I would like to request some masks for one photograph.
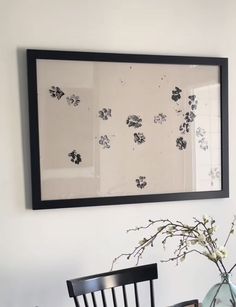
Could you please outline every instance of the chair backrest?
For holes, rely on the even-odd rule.
[[[199,305],[199,303],[197,299],[192,299],[194,300],[190,300],[182,302],[181,302],[172,306],[173,307],[191,307],[189,306],[194,307],[198,307]]]
[[[139,299],[137,283],[145,281],[149,281],[150,297],[150,303],[151,307],[155,307],[154,297],[153,280],[158,278],[157,269],[157,264],[149,264],[151,265],[138,266],[126,269],[108,272],[100,274],[83,277],[69,280],[67,280],[67,284],[69,296],[74,298],[75,306],[80,307],[78,296],[82,296],[83,303],[85,307],[89,307],[89,302],[91,302],[93,307],[97,307],[97,302],[95,292],[99,291],[101,294],[102,303],[104,307],[108,307],[105,293],[104,289],[110,289],[113,303],[114,307],[118,307],[118,304],[115,287],[121,287],[122,291],[123,303],[124,307],[128,307],[128,302],[127,298],[126,285],[133,284],[134,290],[135,301],[136,307],[140,307],[139,303]],[[91,299],[89,301],[87,295],[91,295]]]

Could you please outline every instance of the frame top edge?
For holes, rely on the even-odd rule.
[[[192,65],[196,64],[203,65],[228,65],[228,57],[213,57],[181,55],[165,55],[161,54],[127,53],[119,53],[80,51],[59,50],[35,49],[26,49],[27,57],[36,60],[36,59],[75,60],[96,61],[113,62],[132,62],[143,63],[178,64],[188,64]]]

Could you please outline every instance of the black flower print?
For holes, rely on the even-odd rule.
[[[164,124],[162,123],[166,122],[167,115],[166,115],[162,113],[157,114],[159,115],[154,116],[154,123]]]
[[[59,100],[61,99],[61,98],[64,94],[64,93],[59,87],[55,86],[51,86],[50,90],[49,88],[49,92],[51,96],[51,97],[56,98]]]
[[[184,137],[180,137],[176,139],[176,147],[180,148],[179,149],[179,150],[183,150],[186,149],[187,143],[183,138]]]
[[[145,142],[145,137],[143,133],[134,133],[134,142],[138,144],[141,144]]]
[[[140,177],[135,180],[136,182],[136,186],[141,189],[143,189],[147,184],[146,180],[145,182],[146,177],[144,176],[138,176]]]
[[[190,131],[190,127],[189,123],[184,122],[184,123],[180,125],[179,130],[182,134],[185,134],[189,132]]]
[[[107,135],[103,135],[105,136],[101,136],[99,140],[99,144],[103,146],[103,149],[107,148],[108,150],[110,147],[110,140]]]
[[[191,100],[189,100],[189,105],[191,106],[191,110],[193,111],[197,109],[198,100],[197,102],[196,97],[196,95],[191,95],[187,97]]]
[[[103,109],[98,112],[99,113],[99,117],[103,119],[104,120],[108,120],[109,117],[111,117],[111,110],[110,108],[106,109],[108,108],[101,108]]]
[[[176,85],[174,90],[172,90],[172,94],[171,99],[175,101],[176,103],[181,97],[180,93],[183,91],[178,87]]]
[[[75,107],[79,105],[80,101],[80,97],[75,95],[76,94],[71,95],[69,98],[69,95],[66,99],[68,104],[71,105],[75,106]]]
[[[70,157],[70,161],[76,164],[80,164],[78,163],[82,162],[81,155],[79,153],[78,154],[76,150],[73,150],[72,152],[67,155]]]
[[[194,112],[197,108],[198,101],[196,99],[196,95],[192,95],[188,96],[189,100],[189,105],[191,108],[189,111],[181,115],[185,118],[184,119],[183,123],[179,126],[179,130],[181,134],[185,134],[190,132],[191,124],[193,122],[194,122],[196,115]],[[183,138],[184,137],[180,137],[176,139],[176,146],[181,150],[186,149],[187,145],[186,139],[185,141]],[[181,90],[180,89],[176,87],[176,92],[172,90],[172,99],[176,101],[175,99],[179,99],[179,97],[177,94],[179,94]],[[206,141],[205,143],[203,139],[202,142],[200,145],[205,151],[206,145]],[[178,110],[176,109],[177,114],[181,114],[182,112],[182,110]],[[173,96],[177,96],[175,98]]]
[[[127,123],[128,127],[131,127],[138,128],[142,126],[142,118],[141,120],[140,116],[135,115],[132,115],[128,116],[128,117],[126,121],[126,125]]]
[[[191,110],[190,112],[186,112],[184,116],[184,118],[187,123],[192,122],[193,122],[196,116]]]

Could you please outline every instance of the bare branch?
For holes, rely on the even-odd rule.
[[[162,262],[176,261],[176,262],[184,260],[187,255],[194,252],[206,257],[215,264],[221,273],[227,272],[222,259],[226,256],[226,252],[222,247],[218,248],[217,243],[217,238],[215,238],[215,221],[213,218],[204,216],[202,219],[193,218],[195,224],[191,225],[187,225],[180,221],[173,221],[169,219],[163,219],[151,220],[150,218],[146,225],[133,228],[127,230],[128,233],[132,231],[144,231],[150,228],[157,226],[154,230],[152,235],[148,238],[144,237],[132,251],[128,253],[123,253],[114,259],[112,263],[112,269],[115,262],[119,260],[122,257],[129,259],[133,257],[137,259],[136,264],[138,264],[145,250],[150,246],[152,247],[157,237],[161,237],[164,249],[166,244],[171,238],[177,239],[178,243],[177,247],[174,251],[174,256],[166,260],[162,260]],[[233,221],[228,235],[225,242],[224,246],[226,245],[231,234],[233,233],[236,220],[236,216]],[[230,273],[236,266],[236,264],[231,268]]]

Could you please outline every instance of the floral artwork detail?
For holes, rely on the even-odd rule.
[[[218,167],[214,167],[213,169],[212,167],[209,173],[209,175],[211,179],[211,186],[215,186],[214,185],[215,180],[219,180],[221,177],[221,173]]]
[[[197,142],[200,144],[200,148],[205,151],[208,150],[208,141],[204,138],[201,139]]]
[[[80,101],[80,97],[75,95],[74,93],[73,96],[72,94],[69,98],[69,96],[66,98],[68,105],[72,105],[76,107],[77,106],[79,105]]]
[[[29,109],[29,126],[31,133],[31,160],[40,166],[36,169],[32,168],[32,178],[37,177],[32,205],[33,209],[79,206],[115,205],[122,203],[172,202],[176,200],[194,200],[198,202],[205,199],[229,197],[229,159],[228,150],[229,136],[228,79],[229,61],[222,57],[193,57],[160,55],[62,51],[58,50],[36,50],[28,49],[27,53],[28,75],[33,77],[28,79]],[[190,19],[195,17],[193,12]]]
[[[99,144],[103,146],[103,149],[107,149],[105,148],[109,149],[111,147],[110,144],[110,140],[107,135],[103,135],[105,136],[101,136],[99,140]]]
[[[184,123],[180,125],[179,130],[181,133],[182,134],[189,133],[190,129],[190,127],[189,123],[184,122]]]
[[[162,113],[157,114],[159,115],[154,116],[154,123],[162,124],[166,122],[167,115],[166,115]]]
[[[195,112],[189,111],[191,112],[186,112],[184,116],[185,121],[188,123],[193,122],[196,116],[194,113]]]
[[[177,146],[179,150],[183,150],[186,149],[187,145],[186,139],[185,141],[183,138],[184,137],[180,137],[176,139],[176,148]]]
[[[138,144],[140,144],[144,143],[146,138],[145,137],[143,133],[134,133],[134,142]]]
[[[196,130],[196,136],[200,138],[200,137],[204,137],[206,133],[206,130],[200,127],[199,126]]]
[[[50,90],[49,88],[49,92],[51,96],[51,97],[56,98],[57,98],[59,101],[64,94],[65,96],[65,94],[59,87],[55,86],[51,86]]]
[[[70,157],[70,161],[76,164],[80,164],[78,163],[82,162],[82,159],[80,154],[76,152],[78,151],[74,150],[67,155]]]
[[[98,112],[99,113],[99,117],[103,119],[104,120],[108,120],[108,118],[112,116],[111,113],[111,109],[109,108],[101,108],[103,109]]]
[[[189,105],[191,106],[191,110],[182,115],[184,118],[184,122],[179,126],[179,130],[181,134],[186,134],[190,132],[191,123],[193,123],[196,117],[196,114],[192,111],[197,109],[197,104],[196,95],[192,95],[187,97],[191,100],[189,100]],[[180,137],[176,139],[176,146],[181,150],[185,149],[187,144],[186,141],[182,140],[184,139]],[[206,147],[205,141],[204,143],[202,140],[202,147]]]
[[[172,94],[171,99],[176,102],[181,98],[181,94],[179,94],[183,91],[178,87],[176,85],[174,90],[172,90]]]
[[[191,106],[191,110],[193,111],[197,109],[198,100],[197,102],[196,97],[196,95],[190,95],[189,97],[188,95],[189,101],[189,105]]]
[[[206,133],[205,129],[201,128],[202,127],[198,127],[196,130],[196,137],[199,139],[198,142],[200,144],[200,148],[204,150],[205,152],[208,148],[208,142],[205,135],[206,135]]]
[[[197,103],[198,103],[196,99],[196,95],[192,95],[187,98],[191,99],[189,101],[189,105],[191,106],[191,110],[187,112],[184,114],[183,115],[185,121],[186,122],[181,125],[179,130],[183,133],[189,132],[190,123],[194,122],[196,115],[196,114],[192,111],[197,109]]]
[[[146,177],[144,176],[138,176],[140,177],[135,180],[136,182],[136,186],[141,189],[145,188],[145,187],[147,184],[146,180],[145,182]]]
[[[129,115],[126,121],[126,125],[127,123],[128,127],[131,127],[138,128],[142,126],[142,120],[140,116],[134,115]]]

